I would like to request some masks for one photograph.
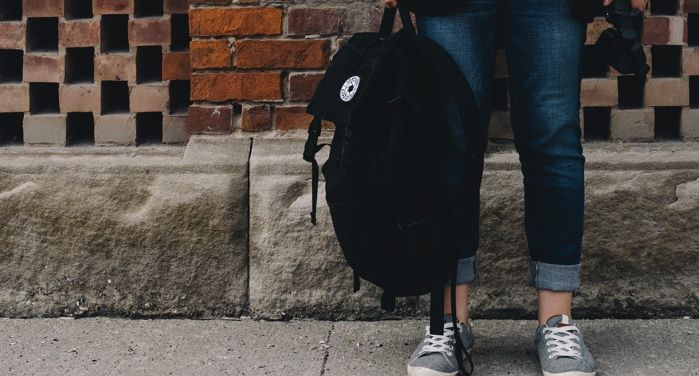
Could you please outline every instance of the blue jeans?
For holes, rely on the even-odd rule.
[[[508,66],[508,81],[513,132],[524,179],[525,207],[525,226],[531,262],[529,284],[537,288],[556,291],[576,291],[580,286],[580,267],[584,214],[584,158],[582,151],[579,117],[581,56],[587,25],[574,19],[568,0],[469,0],[467,9],[448,16],[419,16],[417,20],[418,32],[440,44],[460,66],[475,94],[479,109],[488,119],[490,112],[492,83],[498,30],[502,30]],[[457,283],[471,283],[477,278],[476,253],[479,241],[479,213],[475,213],[467,229],[469,240],[458,266]],[[481,160],[478,180],[482,175],[483,162]]]

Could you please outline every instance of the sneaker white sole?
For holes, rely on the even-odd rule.
[[[573,371],[561,373],[551,373],[544,371],[542,371],[544,376],[595,376],[597,372],[589,372]]]
[[[408,376],[457,376],[459,372],[450,373],[446,373],[437,371],[422,367],[415,367],[407,366],[407,372]]]

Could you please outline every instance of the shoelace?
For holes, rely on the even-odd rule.
[[[550,359],[562,357],[567,357],[581,360],[579,329],[573,325],[561,327],[547,327],[543,329],[544,337],[546,341],[547,350],[549,354]]]
[[[444,327],[444,335],[436,335],[430,334],[429,326],[426,327],[426,343],[421,350],[420,355],[427,353],[433,353],[437,352],[452,356],[452,352],[454,348],[454,343],[455,343],[453,326],[447,323]]]

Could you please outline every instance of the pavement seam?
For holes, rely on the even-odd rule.
[[[325,373],[325,368],[329,357],[330,347],[330,339],[335,327],[335,323],[333,322],[328,332],[325,343],[327,345],[324,350],[324,355],[322,365],[321,364],[320,376],[323,376]]]

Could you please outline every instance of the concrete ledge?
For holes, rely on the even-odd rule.
[[[18,317],[84,315],[215,317],[248,314],[260,318],[309,317],[339,319],[368,319],[422,316],[428,313],[428,297],[400,299],[396,313],[387,314],[379,308],[379,292],[365,281],[360,292],[352,294],[352,278],[335,237],[320,185],[319,226],[310,226],[310,165],[302,160],[303,139],[290,137],[246,139],[235,136],[193,136],[187,146],[54,148],[50,147],[13,147],[0,149],[0,316]],[[699,143],[613,144],[584,144],[587,161],[587,205],[584,247],[584,287],[575,302],[578,317],[675,317],[699,313]],[[533,317],[534,293],[525,283],[527,270],[527,245],[523,230],[522,179],[517,155],[510,146],[493,144],[487,158],[482,197],[481,278],[474,289],[472,305],[474,317]],[[327,149],[318,158],[325,161]]]
[[[98,148],[72,149],[10,148],[0,153],[0,300],[0,316],[22,317],[78,315],[163,316],[185,316],[189,317],[237,315],[247,309],[247,160],[251,142],[246,139],[193,137],[186,151],[182,148]],[[201,153],[201,144],[217,146],[213,152]]]
[[[587,317],[666,317],[699,314],[699,198],[699,147],[695,144],[616,145],[606,144],[585,144],[587,163],[587,185],[586,234],[584,240],[584,287],[576,300],[577,314]],[[310,166],[301,159],[303,140],[279,139],[255,140],[251,161],[250,308],[253,315],[261,317],[307,316],[340,319],[373,319],[379,317],[426,315],[428,311],[428,298],[401,300],[397,314],[387,315],[380,310],[377,291],[364,281],[361,292],[352,293],[352,278],[335,238],[321,185],[318,226],[310,225]],[[482,238],[479,256],[481,277],[474,290],[472,303],[474,317],[530,317],[534,315],[535,297],[532,289],[526,286],[527,260],[527,244],[523,229],[523,196],[522,179],[517,155],[510,146],[493,146],[487,160],[482,193]],[[326,160],[327,152],[319,157],[319,161]]]

